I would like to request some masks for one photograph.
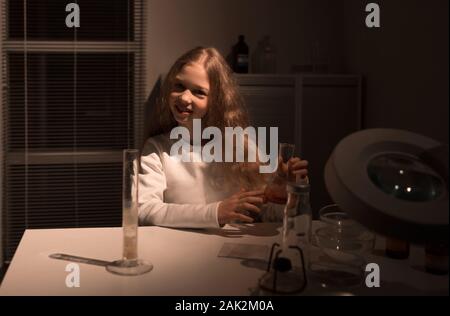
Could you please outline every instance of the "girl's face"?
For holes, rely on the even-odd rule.
[[[172,85],[169,101],[169,106],[173,116],[180,126],[186,127],[190,130],[192,130],[193,119],[200,119],[204,117],[207,112],[208,106],[208,97],[210,90],[209,80],[208,75],[202,63],[189,63],[183,67],[176,77]]]

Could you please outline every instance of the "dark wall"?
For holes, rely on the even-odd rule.
[[[246,35],[246,40],[252,55],[258,43],[265,35],[270,35],[272,43],[277,52],[277,73],[283,74],[290,73],[293,65],[301,65],[314,63],[328,63],[331,71],[341,71],[342,65],[341,15],[337,12],[343,7],[339,0],[334,0],[187,0],[156,0],[147,2],[147,66],[147,83],[146,88],[147,94],[151,91],[160,75],[166,73],[175,60],[186,51],[198,45],[217,47],[222,54],[227,55],[230,51],[231,46],[235,44],[240,33]]]
[[[367,128],[380,127],[399,128],[413,131],[448,143],[449,121],[449,96],[448,91],[449,75],[449,0],[395,0],[377,1],[343,0],[344,45],[345,67],[350,72],[363,74],[365,78],[365,110],[364,121]],[[381,29],[368,29],[365,24],[365,5],[371,2],[379,3],[381,10]]]

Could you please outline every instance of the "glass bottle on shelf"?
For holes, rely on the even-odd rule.
[[[232,52],[233,60],[232,64],[233,68],[234,73],[248,73],[249,71],[249,48],[245,41],[245,36],[243,35],[239,35],[238,42],[238,43],[233,46],[233,54]]]
[[[271,43],[270,38],[271,37],[266,35],[258,44],[257,48],[255,50],[252,60],[252,72],[254,73],[267,74],[271,74],[276,73],[276,52],[274,47]]]

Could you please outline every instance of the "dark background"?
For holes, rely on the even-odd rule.
[[[381,29],[368,29],[365,24],[366,15],[365,6],[373,1],[353,0],[245,0],[241,1],[173,0],[169,1],[149,1],[147,9],[149,15],[147,45],[148,52],[147,67],[149,76],[147,90],[151,91],[159,75],[167,71],[173,61],[186,50],[198,45],[218,47],[225,55],[236,41],[238,34],[245,34],[251,54],[264,35],[269,35],[277,53],[277,72],[281,74],[291,73],[292,65],[327,64],[330,72],[360,74],[364,76],[365,84],[363,97],[364,115],[363,119],[365,128],[384,127],[405,129],[431,137],[448,144],[448,116],[449,101],[448,52],[449,48],[448,0],[414,0],[374,1],[381,7]]]

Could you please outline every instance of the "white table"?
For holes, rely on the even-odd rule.
[[[272,224],[228,226],[215,230],[180,230],[157,227],[139,227],[139,257],[152,263],[154,267],[151,272],[140,276],[127,277],[110,274],[104,267],[80,263],[80,288],[70,288],[66,286],[66,278],[69,273],[65,269],[69,262],[48,258],[51,253],[62,253],[109,261],[118,260],[122,255],[122,228],[57,229],[47,230],[27,230],[24,235],[0,287],[0,295],[124,295],[229,296],[251,295],[251,288],[255,288],[259,279],[263,274],[263,264],[252,266],[246,260],[218,257],[219,251],[225,242],[267,245],[279,240],[280,226]],[[355,294],[374,295],[448,294],[448,276],[434,276],[417,269],[423,259],[420,249],[412,248],[410,261],[399,261],[388,259],[382,256],[372,255],[368,261],[379,263],[381,271],[381,288],[377,289],[361,288]],[[325,290],[321,290],[317,284],[310,284],[304,294],[330,294]]]

